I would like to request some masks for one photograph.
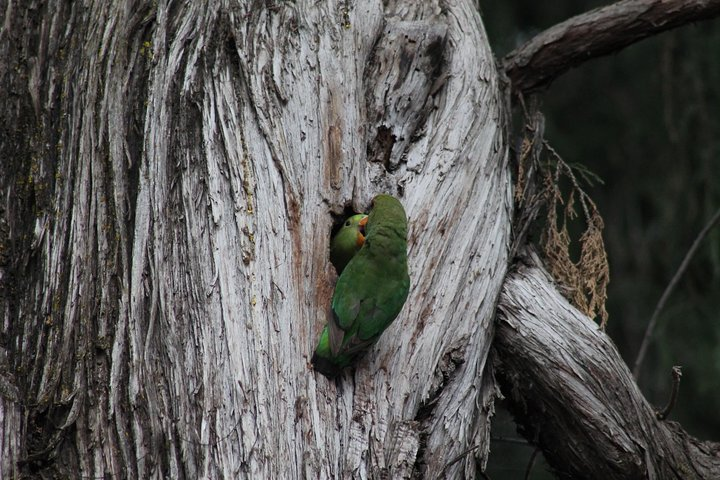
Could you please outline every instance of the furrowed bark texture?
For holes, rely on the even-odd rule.
[[[500,297],[494,351],[498,359],[496,373],[523,435],[541,448],[546,458],[562,479],[701,479],[720,478],[720,444],[699,441],[689,436],[675,422],[658,420],[655,411],[643,397],[615,346],[596,324],[573,307],[560,295],[547,273],[536,266],[521,266],[510,274]]]
[[[51,2],[28,7],[22,2],[8,1],[0,27],[0,73],[8,87],[3,93],[2,184],[2,341],[0,345],[0,435],[3,477],[40,473],[69,478],[317,478],[438,476],[449,460],[476,443],[479,460],[486,461],[495,382],[486,367],[495,302],[506,270],[511,206],[503,110],[494,63],[478,13],[470,0],[438,4],[431,2],[290,2],[247,5],[243,2],[128,2]],[[309,360],[325,320],[336,274],[327,260],[332,217],[350,204],[362,211],[380,191],[399,195],[410,217],[409,251],[412,291],[401,315],[357,368],[333,383],[312,370]],[[473,477],[476,463],[469,456],[445,471],[451,477]]]
[[[720,15],[720,0],[625,0],[570,18],[535,36],[528,42],[507,55],[503,60],[503,67],[511,81],[513,92],[528,93],[545,88],[556,78],[568,70],[594,58],[616,52],[640,40],[667,30],[690,23],[714,18]]]

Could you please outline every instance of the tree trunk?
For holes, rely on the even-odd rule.
[[[62,2],[26,6],[13,0],[7,3],[1,32],[4,121],[2,186],[3,190],[2,335],[0,367],[3,476],[42,475],[133,478],[305,478],[438,476],[452,458],[478,443],[477,456],[485,462],[495,384],[486,364],[495,305],[507,266],[511,205],[504,106],[493,59],[477,10],[469,0],[441,6],[432,2],[284,3],[248,6],[206,3]],[[412,289],[402,314],[355,369],[333,383],[315,372],[308,362],[325,321],[335,274],[327,259],[331,222],[349,206],[362,211],[379,191],[399,195],[410,217],[409,250]],[[449,476],[472,477],[477,463],[469,456],[445,469]]]

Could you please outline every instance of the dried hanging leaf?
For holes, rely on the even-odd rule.
[[[545,145],[555,161],[554,173],[548,167],[545,172],[543,186],[547,209],[547,218],[546,227],[542,239],[546,262],[551,274],[559,283],[566,297],[580,310],[592,318],[600,317],[601,328],[605,328],[608,318],[605,305],[609,280],[609,267],[602,237],[604,223],[595,204],[579,185],[572,170],[551,147]],[[571,257],[570,248],[572,241],[567,227],[568,221],[578,218],[575,208],[576,196],[581,206],[586,227],[579,240],[581,253],[578,261],[574,262]],[[560,179],[564,176],[570,180],[571,186],[565,200],[560,188]],[[563,213],[562,225],[558,220],[558,209]]]
[[[569,166],[544,139],[544,118],[535,105],[529,111],[525,111],[525,127],[516,158],[517,170],[514,197],[517,216],[514,226],[515,237],[511,251],[516,252],[530,227],[535,221],[540,210],[544,205],[547,214],[545,226],[541,239],[547,267],[563,293],[577,308],[592,318],[599,317],[601,328],[605,327],[608,317],[605,305],[609,280],[609,267],[602,237],[604,223],[595,204],[580,186],[575,173],[588,185],[602,181],[582,164]],[[567,224],[577,218],[576,204],[580,205],[586,228],[579,238],[580,255],[577,262],[573,261],[570,252],[572,241]],[[565,196],[560,186],[562,179],[568,179],[570,184],[569,190]]]

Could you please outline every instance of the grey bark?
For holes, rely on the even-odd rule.
[[[478,459],[486,461],[494,384],[486,364],[494,306],[506,271],[511,205],[504,116],[494,61],[477,11],[469,0],[441,6],[432,2],[293,3],[230,5],[223,2],[60,2],[32,5],[11,1],[3,7],[1,75],[10,86],[3,94],[3,243],[1,374],[2,473],[5,478],[29,474],[100,478],[345,478],[437,476],[457,454],[479,443]],[[350,205],[361,211],[378,192],[399,194],[411,219],[409,246],[412,291],[402,314],[358,367],[335,383],[314,372],[308,362],[325,319],[335,275],[327,256],[332,219]],[[469,456],[446,470],[450,476],[474,476],[476,461]]]
[[[661,420],[655,409],[645,400],[613,343],[595,323],[569,304],[559,293],[551,278],[541,267],[537,257],[531,255],[515,265],[504,286],[498,307],[498,323],[493,347],[497,360],[496,371],[507,401],[524,436],[540,447],[548,461],[561,479],[705,479],[720,478],[720,443],[699,441],[685,433],[676,422]]]

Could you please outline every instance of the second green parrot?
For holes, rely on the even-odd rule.
[[[410,283],[407,264],[407,218],[401,203],[394,197],[382,194],[375,197],[365,227],[366,236],[361,248],[349,261],[338,278],[331,304],[331,313],[327,325],[323,331],[312,360],[316,370],[332,379],[369,349],[400,312],[408,295]]]
[[[357,214],[348,218],[340,229],[331,241],[330,252],[330,260],[335,267],[338,274],[341,274],[345,267],[352,258],[360,249],[364,243],[365,239],[364,233],[368,215],[364,214]]]

